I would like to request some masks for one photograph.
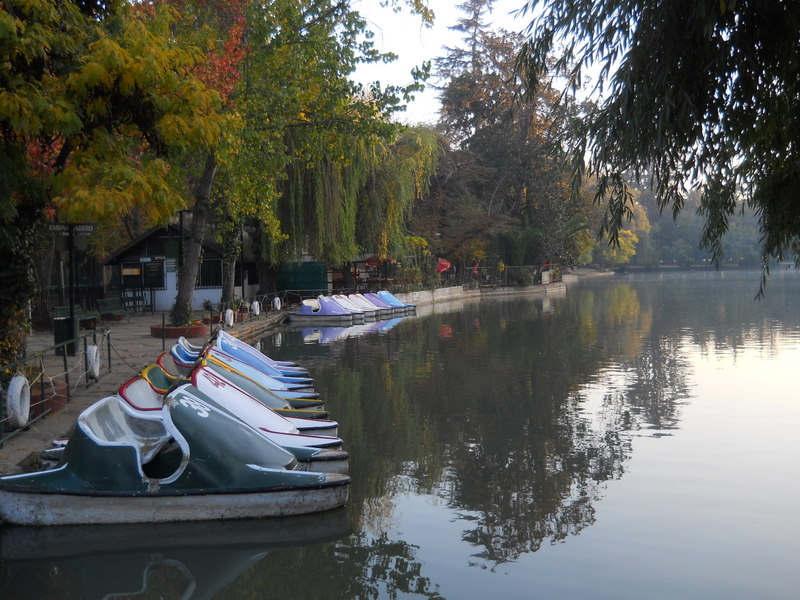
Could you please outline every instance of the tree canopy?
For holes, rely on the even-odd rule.
[[[607,202],[606,224],[613,234],[623,228],[633,202],[625,177],[652,185],[659,207],[679,213],[691,188],[701,189],[700,212],[705,218],[703,242],[718,260],[730,217],[746,204],[759,216],[763,264],[788,252],[800,255],[800,94],[800,6],[795,2],[748,0],[645,2],[563,0],[559,2],[528,0],[520,12],[532,17],[520,65],[530,81],[538,81],[548,70],[551,53],[559,51],[555,69],[575,88],[584,84],[587,67],[599,67],[597,86],[603,93],[603,101],[587,115],[568,141],[575,166],[598,178],[597,198]]]
[[[194,75],[203,55],[196,46],[180,47],[169,33],[176,16],[169,6],[146,12],[124,2],[73,2],[50,0],[4,0],[0,5],[0,221],[0,257],[4,266],[0,274],[0,359],[14,359],[24,346],[27,303],[33,291],[31,260],[37,230],[54,215],[71,220],[111,220],[137,207],[162,221],[182,205],[182,183],[171,168],[169,153],[189,147],[206,148],[218,143],[227,125],[219,110],[220,96]]]
[[[437,75],[443,80],[440,88],[442,105],[439,127],[452,146],[452,154],[442,161],[439,176],[434,182],[434,192],[444,198],[440,249],[460,261],[499,260],[515,265],[540,263],[547,261],[572,264],[579,253],[572,238],[589,223],[581,216],[587,207],[570,197],[568,164],[563,154],[549,152],[563,134],[573,106],[556,106],[558,95],[549,84],[542,82],[520,101],[517,90],[522,83],[514,70],[523,40],[522,36],[508,31],[492,29],[487,21],[494,0],[468,0],[458,6],[464,14],[451,29],[463,34],[462,43],[435,61]]]

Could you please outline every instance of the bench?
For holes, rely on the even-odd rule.
[[[96,320],[99,314],[94,312],[86,312],[80,305],[76,304],[73,307],[74,316],[78,321],[81,328],[90,329],[94,329],[96,326]],[[70,306],[56,306],[54,309],[54,318],[70,318]]]
[[[105,298],[103,299],[98,299],[97,302],[98,311],[100,315],[104,320],[113,321],[120,321],[125,316],[126,312],[118,298]]]

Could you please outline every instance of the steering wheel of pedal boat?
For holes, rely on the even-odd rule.
[[[8,388],[6,405],[9,423],[16,428],[22,428],[26,426],[28,422],[30,411],[30,388],[27,379],[22,375],[17,374],[10,381]]]

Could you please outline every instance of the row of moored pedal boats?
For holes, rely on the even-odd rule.
[[[138,375],[121,386],[118,393],[100,400],[81,413],[71,437],[52,451],[59,463],[48,470],[0,478],[0,519],[6,523],[33,525],[182,521],[249,518],[303,514],[333,509],[346,503],[349,489],[348,456],[338,435],[338,424],[330,419],[307,371],[297,364],[272,360],[251,346],[220,330],[205,347],[194,346],[183,338]]]
[[[308,324],[312,323],[322,325],[343,325],[354,324],[412,314],[415,309],[415,305],[401,301],[388,291],[383,290],[376,293],[337,294],[328,296],[321,295],[314,299],[302,300],[299,311],[289,312],[289,317],[292,322]]]

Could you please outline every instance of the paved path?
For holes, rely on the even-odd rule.
[[[4,442],[0,452],[0,476],[37,469],[35,462],[41,450],[50,447],[53,440],[69,435],[79,414],[95,401],[115,393],[121,384],[138,374],[144,367],[154,362],[162,351],[162,344],[168,350],[175,340],[151,337],[150,326],[162,324],[162,313],[135,314],[118,322],[100,322],[96,333],[96,340],[100,349],[101,367],[99,380],[87,382],[85,374],[85,360],[81,345],[73,358],[68,356],[69,387],[72,391],[71,399],[62,410],[48,414]],[[235,325],[230,331],[245,338],[257,331],[267,329],[284,318],[284,313],[264,313],[252,321]],[[42,355],[47,390],[53,391],[49,376],[62,380],[65,371],[63,358],[51,351]],[[29,337],[27,347],[29,355],[54,345],[53,332],[36,332]],[[204,343],[208,337],[206,333],[203,337],[190,339],[195,343]],[[82,330],[81,335],[92,333],[87,330]],[[33,383],[32,388],[38,388],[38,383]],[[109,340],[111,350],[109,367]]]

